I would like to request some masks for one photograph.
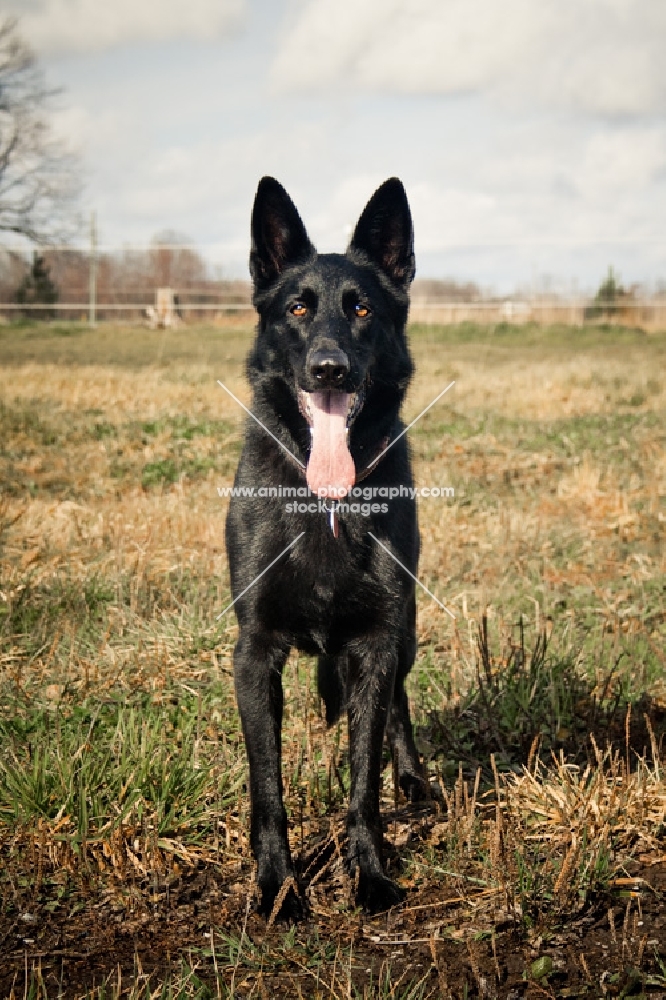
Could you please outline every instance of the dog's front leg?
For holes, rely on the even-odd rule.
[[[281,731],[283,700],[281,673],[289,651],[272,637],[242,630],[234,655],[234,669],[236,693],[249,763],[251,807],[251,846],[257,862],[257,879],[261,894],[260,911],[268,917],[271,913],[277,896],[285,880],[294,876],[287,835],[287,818],[282,796],[281,757]],[[303,913],[297,893],[290,889],[280,909],[280,917],[298,919]]]
[[[347,822],[349,843],[348,858],[350,873],[357,886],[357,901],[369,912],[378,912],[397,904],[403,899],[404,893],[394,882],[384,875],[382,860],[382,830],[379,800],[383,742],[394,682],[397,658],[393,651],[368,649],[361,656],[350,652],[348,679],[348,713],[351,777],[350,803]]]

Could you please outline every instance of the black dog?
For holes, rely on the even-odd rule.
[[[386,734],[400,774],[400,785],[410,799],[424,798],[427,789],[414,743],[404,684],[416,650],[414,582],[396,559],[414,575],[418,562],[419,536],[406,437],[384,451],[403,429],[398,412],[413,370],[405,336],[409,286],[414,274],[412,222],[404,188],[395,177],[381,185],[362,213],[346,254],[318,255],[288,194],[274,179],[265,176],[259,184],[253,211],[250,265],[259,324],[247,368],[253,391],[252,411],[264,427],[249,420],[235,485],[242,488],[274,487],[273,496],[232,498],[227,521],[227,545],[240,634],[234,659],[236,691],[250,767],[251,843],[257,861],[262,913],[270,914],[282,883],[294,873],[288,843],[281,774],[282,670],[291,646],[318,657],[318,684],[329,725],[347,708],[351,771],[347,861],[362,906],[374,912],[398,903],[404,893],[383,872],[379,796],[383,738]],[[337,511],[334,497],[363,479],[363,495],[376,486],[372,505],[347,494]],[[281,907],[281,916],[298,917],[302,909],[297,893],[290,889]],[[309,486],[313,496],[285,504],[285,493],[302,498]]]

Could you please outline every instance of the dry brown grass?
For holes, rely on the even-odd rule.
[[[266,932],[245,906],[252,893],[245,798],[239,786],[244,761],[230,685],[236,621],[214,618],[230,599],[223,537],[226,505],[215,488],[231,483],[242,432],[242,413],[214,381],[219,377],[244,401],[249,400],[241,364],[251,333],[236,329],[174,333],[174,340],[131,330],[115,332],[120,363],[99,363],[95,341],[85,333],[63,344],[40,334],[44,361],[35,361],[35,341],[11,343],[11,363],[0,369],[2,408],[0,563],[1,637],[0,676],[5,734],[17,720],[72,719],[116,703],[138,706],[176,762],[187,741],[171,708],[191,721],[192,773],[204,770],[205,822],[196,837],[191,826],[155,836],[156,811],[149,798],[118,822],[93,823],[82,849],[80,817],[67,813],[0,820],[2,848],[13,885],[60,885],[80,904],[92,941],[94,906],[132,937],[143,926],[157,948],[194,947],[214,919],[216,932],[245,942],[219,980],[247,995],[269,981],[290,995],[312,995],[315,959],[321,996],[348,996],[352,978],[361,996],[399,996],[420,981],[446,995],[487,995],[501,961],[505,983],[513,975],[497,941],[502,933],[530,948],[566,914],[583,919],[607,892],[642,891],[630,865],[663,861],[666,794],[660,745],[666,701],[666,641],[663,582],[666,578],[663,338],[572,346],[555,337],[526,345],[427,329],[413,332],[417,372],[405,416],[417,414],[453,377],[457,385],[411,434],[418,484],[455,487],[455,499],[421,501],[421,577],[458,616],[455,624],[424,596],[419,598],[419,653],[410,691],[432,777],[444,797],[429,810],[413,812],[397,796],[387,767],[383,791],[388,839],[403,860],[402,881],[414,890],[406,907],[382,922],[352,912],[342,858],[346,733],[325,730],[312,684],[310,660],[292,657],[286,671],[285,783],[294,852],[301,858],[320,943],[305,929],[290,947],[301,973],[285,973],[282,931]],[[188,884],[209,911],[201,927],[188,912],[175,936],[160,938],[159,924]],[[551,635],[552,660],[531,675],[515,629],[520,615],[530,651],[541,632]],[[497,652],[484,655],[477,634],[485,614]],[[3,909],[15,935],[17,916],[5,881]],[[637,705],[627,739],[623,722],[627,698]],[[539,756],[526,750],[538,730],[547,742]],[[576,674],[575,703],[564,705],[568,678]],[[184,361],[185,339],[198,339],[194,360]],[[376,985],[349,954],[362,951]],[[43,947],[58,950],[43,925]],[[640,934],[635,931],[631,954],[637,963]],[[391,972],[380,993],[377,969]],[[108,330],[101,354],[113,354]],[[75,600],[92,590],[82,612]],[[595,725],[599,752],[587,739]],[[332,941],[339,964],[321,942]],[[211,873],[204,886],[196,865]],[[524,683],[528,705],[518,711]],[[465,961],[453,957],[463,941]]]

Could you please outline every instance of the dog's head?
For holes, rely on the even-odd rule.
[[[259,184],[252,214],[252,240],[250,262],[255,304],[260,317],[258,338],[249,360],[249,374],[255,388],[288,421],[293,438],[308,451],[307,480],[313,492],[353,485],[356,473],[352,452],[367,454],[394,425],[412,370],[404,332],[408,307],[408,289],[414,275],[413,228],[404,187],[396,177],[388,180],[375,192],[360,216],[346,253],[318,255],[286,190],[272,177],[264,177]]]

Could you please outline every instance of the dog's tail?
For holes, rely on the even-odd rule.
[[[347,655],[343,653],[338,656],[323,655],[319,657],[317,674],[318,690],[325,704],[326,716],[326,724],[331,727],[339,718],[346,706]]]

